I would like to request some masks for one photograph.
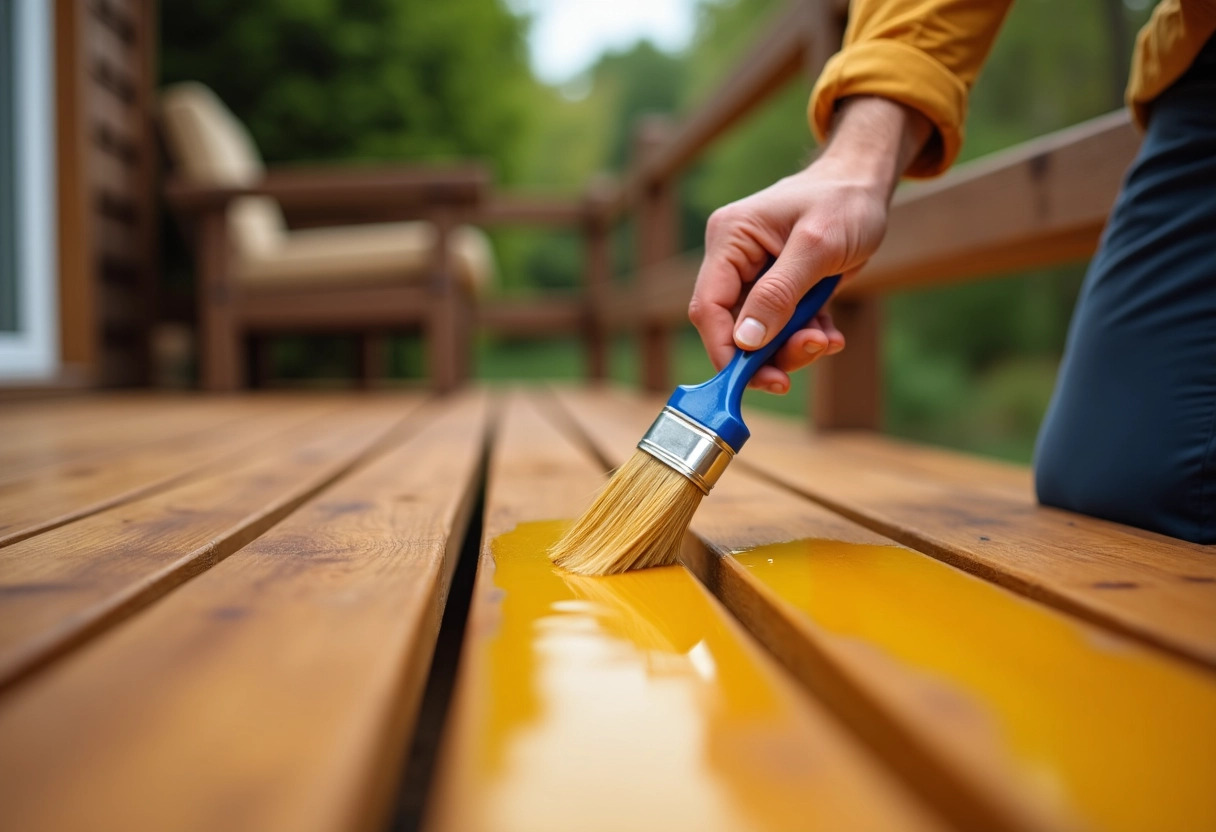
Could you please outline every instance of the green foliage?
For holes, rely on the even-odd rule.
[[[248,127],[268,161],[333,160],[393,160],[428,161],[473,156],[493,160],[502,178],[512,179],[528,123],[527,100],[534,83],[528,71],[524,41],[525,24],[495,0],[436,2],[429,0],[267,0],[168,0],[162,7],[162,81],[199,80],[210,85]]]

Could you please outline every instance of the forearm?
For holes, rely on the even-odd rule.
[[[915,177],[935,176],[949,167],[960,150],[968,95],[1012,0],[852,0],[848,27],[841,52],[829,60],[815,86],[809,109],[812,128],[822,142],[831,134],[843,101],[855,96],[876,96],[908,106],[924,115],[933,126],[934,137],[902,172]]]
[[[934,130],[929,120],[917,111],[885,98],[870,96],[856,96],[843,100],[837,110],[827,144],[817,160],[815,165],[831,167],[849,178],[863,182],[880,194],[884,200],[889,200],[902,175],[921,151]]]

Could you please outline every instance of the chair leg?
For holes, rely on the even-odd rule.
[[[373,387],[385,374],[385,370],[387,354],[386,345],[387,339],[383,332],[365,332],[360,335],[359,366],[359,386],[366,389]]]
[[[243,386],[242,333],[234,316],[232,290],[228,283],[227,269],[229,256],[225,215],[221,212],[214,212],[201,217],[197,259],[198,270],[199,328],[201,379],[203,388],[212,391],[231,391]]]
[[[264,389],[270,386],[274,378],[274,354],[272,337],[265,334],[253,336],[250,340],[250,347],[252,351],[251,372],[251,383],[254,388]]]
[[[243,385],[241,338],[239,331],[227,321],[222,320],[223,315],[204,315],[202,338],[203,349],[202,360],[202,385],[207,391],[226,392],[240,389]]]

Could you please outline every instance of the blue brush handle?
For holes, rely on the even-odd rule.
[[[774,338],[764,346],[754,351],[738,350],[730,362],[713,378],[699,385],[678,387],[667,402],[668,406],[688,416],[712,431],[738,452],[750,436],[750,432],[742,420],[741,403],[744,390],[757,371],[773,357],[792,335],[810,323],[830,297],[839,283],[840,275],[823,278],[811,288],[798,303],[791,319]]]

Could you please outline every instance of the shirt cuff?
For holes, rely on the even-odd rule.
[[[898,41],[885,39],[863,42],[848,46],[829,60],[815,85],[808,109],[808,118],[813,132],[821,144],[826,141],[838,101],[848,96],[873,95],[893,100],[920,112],[934,125],[936,133],[903,175],[913,178],[929,178],[943,173],[955,160],[961,147],[967,102],[967,86],[943,64],[924,51]]]

